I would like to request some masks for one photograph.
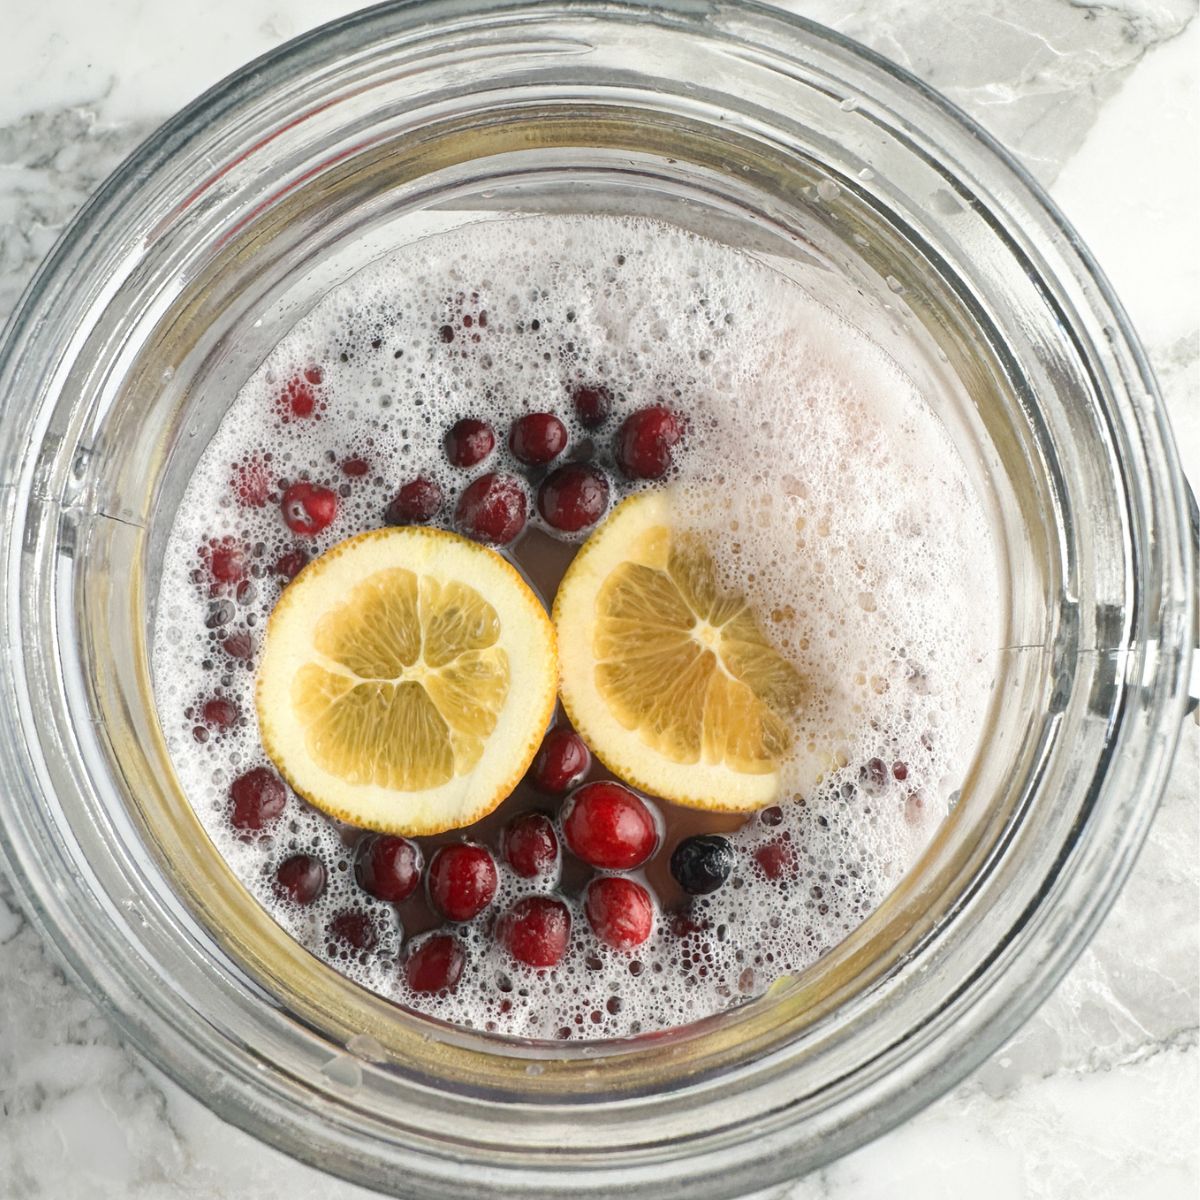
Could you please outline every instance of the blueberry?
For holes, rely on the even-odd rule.
[[[694,895],[702,895],[716,891],[727,880],[734,866],[734,851],[728,839],[714,835],[697,835],[685,839],[676,845],[670,860],[671,873],[685,892]]]

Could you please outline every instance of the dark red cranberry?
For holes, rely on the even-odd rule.
[[[520,962],[533,967],[551,967],[560,962],[566,952],[570,936],[571,918],[566,905],[559,900],[543,896],[530,896],[517,901],[499,919],[496,926],[496,936],[512,957]]]
[[[201,552],[212,578],[219,583],[234,583],[243,579],[249,565],[247,551],[243,545],[231,537],[224,537],[218,541],[212,540]]]
[[[492,451],[495,445],[495,433],[488,422],[473,418],[465,418],[458,421],[445,436],[444,445],[447,458],[452,465],[465,468],[472,467],[483,461]]]
[[[678,417],[666,406],[654,405],[637,411],[627,417],[618,430],[616,441],[616,456],[618,464],[627,477],[637,479],[658,479],[667,474],[673,464],[672,448],[682,439],[682,428]]]
[[[255,831],[260,830],[280,816],[286,804],[287,794],[285,786],[277,774],[269,768],[259,767],[246,772],[233,781],[229,790],[231,804],[230,819],[233,826],[239,830]]]
[[[584,902],[585,913],[593,931],[599,940],[618,950],[629,950],[645,942],[652,930],[654,921],[654,905],[649,893],[642,885],[630,879],[617,876],[603,876],[592,880],[587,889]]]
[[[242,660],[250,660],[253,656],[254,646],[252,637],[248,632],[240,631],[224,639],[222,643],[222,648],[230,657]]]
[[[231,700],[221,697],[214,697],[207,700],[202,707],[202,719],[208,725],[222,730],[231,727],[237,721],[239,714],[238,706]]]
[[[282,514],[287,525],[294,532],[307,535],[315,535],[329,526],[337,515],[338,497],[332,490],[304,481],[291,485],[284,493],[281,504]]]
[[[503,836],[502,847],[508,862],[516,873],[526,879],[549,874],[556,870],[559,860],[559,846],[552,822],[543,813],[531,812],[516,817],[508,826]]]
[[[235,464],[231,476],[231,486],[239,505],[246,507],[261,508],[267,503],[272,490],[273,478],[269,467],[264,459],[256,455],[245,461]]]
[[[789,843],[781,839],[776,839],[758,848],[753,855],[755,861],[766,877],[771,880],[778,880],[793,873],[795,866],[795,855]]]
[[[436,934],[425,939],[410,949],[404,965],[405,977],[411,990],[418,993],[430,993],[453,990],[459,982],[466,960],[465,950],[460,940],[452,935]]]
[[[326,883],[326,870],[320,859],[306,854],[296,854],[281,862],[275,872],[275,889],[280,896],[298,904],[307,906],[315,901],[324,891]]]
[[[903,761],[897,760],[892,764],[892,775],[897,781],[902,782],[907,779],[909,771],[907,764]]]
[[[420,881],[423,862],[421,851],[416,844],[401,836],[376,834],[361,840],[356,850],[354,869],[357,883],[366,891],[377,898],[392,903],[401,903],[414,893]]]
[[[443,491],[437,482],[421,475],[403,485],[384,511],[387,524],[400,526],[427,522],[437,515],[443,504]]]
[[[889,780],[889,769],[883,760],[879,758],[872,758],[860,767],[859,776],[859,782],[864,791],[871,795],[878,795],[887,787]]]
[[[323,381],[323,373],[320,367],[313,365],[309,365],[303,373],[305,381],[312,385],[320,385]]]
[[[306,418],[313,416],[319,407],[316,389],[323,380],[323,373],[319,367],[311,366],[304,371],[302,376],[292,377],[284,387],[278,401],[278,407],[285,420],[291,417]]]
[[[575,533],[594,526],[603,516],[608,506],[610,487],[608,478],[602,470],[588,464],[572,463],[553,471],[542,483],[538,490],[537,505],[542,518],[552,527],[564,532]]]
[[[341,469],[344,475],[353,478],[360,478],[367,475],[371,466],[364,457],[355,456],[342,460]]]
[[[461,495],[456,510],[456,522],[463,533],[479,541],[494,545],[502,545],[511,542],[524,528],[527,512],[526,492],[518,479],[502,473],[489,473],[472,482]]]
[[[765,825],[772,827],[777,826],[782,823],[783,817],[783,812],[781,806],[770,806],[760,812],[759,817],[760,821]]]
[[[626,870],[638,867],[652,855],[658,842],[658,831],[653,814],[642,798],[621,784],[604,781],[586,784],[575,791],[566,804],[561,824],[566,844],[578,857],[593,866],[607,870]]]
[[[538,789],[550,795],[562,795],[569,791],[581,781],[591,767],[592,757],[587,745],[577,733],[565,728],[557,728],[549,731],[545,737],[532,765],[531,780]]]
[[[594,429],[604,424],[611,412],[613,401],[611,390],[602,385],[589,385],[581,384],[574,387],[571,394],[572,402],[579,420],[586,429]]]
[[[683,890],[692,895],[704,895],[714,892],[725,883],[732,871],[735,859],[733,848],[728,839],[717,835],[703,834],[685,838],[677,844],[670,858],[670,871]]]
[[[455,843],[439,848],[431,860],[428,873],[430,898],[435,907],[450,920],[462,922],[471,920],[485,909],[493,901],[498,883],[496,864],[491,854],[485,847],[470,843]]]
[[[276,575],[289,580],[294,578],[309,561],[309,554],[303,549],[298,547],[284,553],[274,564],[273,571]]]
[[[362,952],[370,951],[378,943],[378,930],[376,924],[368,914],[359,909],[346,909],[334,915],[326,929],[326,933],[331,942],[341,944]]]
[[[568,439],[567,431],[562,421],[553,413],[530,413],[513,420],[509,434],[509,448],[518,461],[531,466],[542,466],[551,462],[561,454],[566,447]]]

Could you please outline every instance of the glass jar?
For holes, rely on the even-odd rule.
[[[678,1],[663,5],[435,1],[370,9],[298,39],[228,79],[164,127],[119,170],[72,224],[30,287],[0,350],[0,482],[6,651],[0,664],[0,848],[42,931],[139,1048],[221,1116],[322,1169],[404,1196],[732,1196],[803,1173],[898,1123],[978,1065],[1036,1007],[1091,935],[1132,863],[1156,807],[1186,710],[1195,635],[1195,522],[1154,381],[1125,317],[1073,232],[1031,181],[976,126],[913,78],[829,31],[755,4]],[[230,399],[284,332],[328,290],[381,253],[439,228],[544,211],[646,213],[768,257],[883,345],[939,404],[992,515],[1009,589],[988,730],[959,802],[923,857],[881,909],[811,969],[752,1003],[671,1033],[619,1043],[520,1044],[435,1025],[363,991],[300,950],[248,897],[213,850],[177,785],[157,723],[147,663],[157,571],[181,489]]]

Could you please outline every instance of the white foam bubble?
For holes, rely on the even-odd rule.
[[[154,675],[163,726],[181,783],[218,848],[247,887],[299,941],[366,986],[440,1019],[516,1036],[615,1037],[680,1025],[762,992],[776,977],[808,966],[875,908],[923,848],[959,785],[980,731],[998,633],[996,565],[985,518],[947,434],[911,382],[875,347],[766,265],[673,228],[634,220],[544,217],[469,226],[397,252],[335,291],[295,328],[233,402],[190,482],[166,550],[155,632]],[[352,533],[383,524],[383,509],[400,484],[424,474],[453,498],[468,480],[497,467],[519,473],[502,440],[514,414],[554,410],[565,420],[575,449],[590,441],[605,462],[605,440],[580,426],[567,397],[573,383],[606,384],[615,396],[610,431],[628,411],[662,400],[684,414],[688,431],[676,481],[684,521],[705,537],[726,584],[748,596],[767,634],[809,681],[810,701],[797,716],[778,824],[755,817],[733,837],[739,861],[731,882],[682,917],[661,916],[652,938],[632,957],[596,943],[574,897],[572,947],[556,970],[538,973],[511,963],[480,921],[462,930],[469,960],[456,993],[435,999],[410,994],[396,965],[405,938],[393,910],[358,889],[341,831],[294,797],[270,837],[243,842],[227,824],[227,787],[234,776],[264,762],[253,714],[253,654],[280,586],[270,567],[301,541],[312,556]],[[258,508],[239,503],[230,481],[248,463],[277,495],[280,482],[307,478],[340,491],[339,518],[315,538],[296,539],[281,522],[277,501]],[[321,858],[329,872],[326,893],[309,909],[279,903],[270,886],[278,861],[301,850]],[[493,458],[466,473],[446,465],[442,432],[463,415],[490,420],[502,442]],[[206,587],[201,548],[227,536],[249,548],[253,580],[240,593]],[[349,907],[377,922],[380,944],[371,955],[329,949],[328,920]],[[315,366],[319,419],[286,417],[279,395]],[[209,735],[195,710],[213,694],[231,699],[241,714],[234,730]],[[497,907],[545,887],[502,868]],[[786,864],[785,879],[768,879],[755,853],[767,845]],[[220,645],[233,634],[251,639],[250,659],[231,657]],[[365,477],[345,475],[340,464],[356,456],[369,463]]]

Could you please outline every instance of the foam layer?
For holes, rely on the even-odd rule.
[[[234,401],[189,484],[167,547],[155,629],[154,678],[162,722],[180,781],[210,835],[239,878],[296,939],[368,988],[444,1020],[522,1037],[617,1037],[680,1025],[762,992],[774,979],[807,966],[869,915],[914,860],[951,804],[980,732],[998,638],[998,584],[987,522],[948,436],[912,383],[870,343],[765,264],[664,225],[604,218],[539,218],[474,225],[412,245],[362,272],[300,321]],[[659,919],[655,934],[633,957],[603,947],[591,936],[576,893],[564,888],[575,921],[570,951],[558,969],[540,974],[514,964],[491,940],[486,919],[462,929],[469,962],[455,994],[433,999],[408,993],[397,965],[405,937],[395,910],[358,890],[351,867],[352,836],[294,797],[271,835],[243,842],[226,823],[230,779],[262,762],[252,700],[256,643],[280,588],[269,567],[300,542],[314,556],[353,532],[379,526],[396,487],[420,474],[438,480],[450,500],[481,472],[516,468],[504,452],[466,473],[446,465],[441,435],[459,417],[484,417],[503,435],[516,413],[555,410],[567,424],[574,453],[607,461],[606,440],[579,425],[567,396],[578,381],[610,387],[616,408],[608,430],[638,406],[666,401],[685,416],[688,431],[676,481],[683,521],[703,533],[728,584],[749,596],[768,635],[811,682],[813,701],[797,718],[782,804],[732,832],[739,867],[719,893]],[[298,539],[282,524],[277,499],[253,508],[244,497],[305,477],[339,490],[339,518],[317,537]],[[270,886],[278,861],[301,850],[321,857],[330,880],[324,896],[308,909],[280,904]],[[238,589],[210,588],[204,557],[227,536],[252,548],[252,580]],[[332,915],[351,907],[375,922],[379,943],[371,954],[336,948],[325,933]],[[233,729],[214,735],[197,714],[213,695],[232,701],[240,715]],[[315,416],[297,418],[280,396],[308,370]],[[547,885],[518,878],[501,863],[498,907]],[[513,555],[537,579],[527,543]],[[347,459],[365,462],[365,474],[346,474]],[[221,648],[238,637],[247,659]]]

